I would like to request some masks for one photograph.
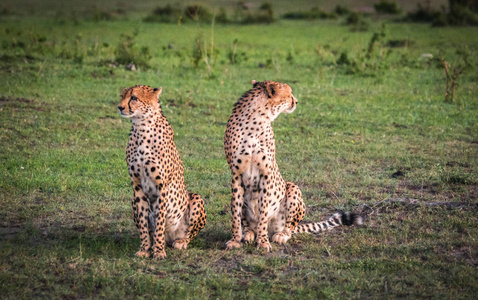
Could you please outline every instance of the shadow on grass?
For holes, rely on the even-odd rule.
[[[82,225],[75,224],[71,225],[66,225],[58,222],[51,224],[30,224],[6,226],[0,227],[0,243],[5,247],[13,249],[22,249],[30,251],[32,255],[38,255],[46,251],[62,253],[62,255],[80,255],[84,257],[99,256],[111,258],[116,258],[133,257],[140,245],[139,234],[134,227],[120,232],[113,232],[109,226],[105,224],[104,228],[87,227]],[[209,224],[191,241],[188,248],[194,248],[200,250],[220,250],[225,249],[225,243],[230,237],[230,232]],[[166,248],[171,250],[170,244]]]

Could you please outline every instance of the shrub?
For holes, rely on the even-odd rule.
[[[14,14],[12,8],[4,4],[3,3],[0,7],[0,16],[7,16],[12,15]]]
[[[449,6],[448,23],[451,25],[474,25],[474,26],[478,25],[478,6],[477,1],[455,0],[449,0]]]
[[[91,20],[95,22],[104,21],[110,21],[117,20],[120,14],[117,10],[111,10],[100,7],[96,5],[94,5],[85,11],[85,13],[84,18],[87,20]],[[74,12],[72,12],[74,18],[76,18],[76,16],[74,16]],[[64,18],[64,13],[62,13],[62,14]]]
[[[379,33],[375,32],[372,37],[370,41],[367,49],[366,58],[371,58],[374,52],[375,47],[376,43],[380,43],[385,36],[383,29],[381,33]]]
[[[218,14],[217,15],[215,19],[215,22],[225,24],[229,23],[230,21],[227,15],[226,11],[224,7],[221,7]]]
[[[189,5],[185,7],[184,11],[184,15],[188,18],[197,22],[200,21],[207,22],[211,22],[213,14],[205,7],[201,5]]]
[[[116,63],[125,65],[130,64],[134,64],[138,67],[149,68],[149,61],[151,58],[148,47],[144,47],[138,48],[135,43],[133,35],[122,34],[121,39],[115,51],[115,61]]]
[[[143,19],[143,21],[148,22],[173,23],[174,23],[178,21],[178,19],[182,18],[182,13],[180,9],[172,6],[169,4],[162,7],[158,7],[153,10],[151,14]]]
[[[413,12],[408,13],[405,19],[406,21],[419,22],[423,22],[427,23],[432,22],[436,19],[438,13],[439,14],[441,13],[438,11],[432,10],[428,4],[425,8],[420,2],[417,6],[417,10]]]
[[[292,64],[294,60],[294,58],[292,52],[293,51],[289,51],[287,57],[286,56],[286,61],[290,64]]]
[[[162,7],[158,7],[148,16],[143,19],[144,22],[158,22],[165,23],[186,22],[192,20],[198,22],[212,22],[214,14],[207,7],[198,4],[188,5],[182,10],[169,4]],[[253,11],[247,3],[240,2],[235,10],[235,14],[233,18],[229,18],[224,7],[220,8],[218,13],[215,18],[215,22],[224,24],[231,23],[243,24],[264,23],[271,23],[275,21],[273,9],[271,3],[263,3],[258,10]]]
[[[197,69],[199,66],[199,64],[204,57],[204,51],[203,46],[204,42],[202,36],[203,35],[198,34],[195,39],[195,41],[192,53],[192,60],[193,64]]]
[[[334,10],[335,13],[340,16],[349,14],[350,12],[350,10],[346,7],[339,4],[339,5],[336,6]]]
[[[231,50],[230,48],[227,53],[227,56],[230,64],[239,64],[243,61],[245,61],[247,60],[247,56],[245,52],[241,51],[238,51],[238,41],[236,38],[233,42],[233,46]]]
[[[355,12],[352,12],[345,20],[345,24],[350,26],[350,30],[353,31],[367,31],[369,26],[368,22],[359,14]]]
[[[345,24],[349,25],[353,25],[358,24],[361,18],[359,14],[355,12],[353,12],[346,18],[345,23]]]
[[[285,19],[319,19],[336,18],[336,14],[329,14],[316,7],[315,7],[308,11],[303,11],[291,12],[287,13],[282,16]]]
[[[417,10],[408,14],[404,20],[414,22],[421,22],[432,23],[432,26],[442,26],[451,25],[462,26],[467,25],[478,26],[478,1],[456,0],[449,0],[449,11],[448,14],[443,6],[441,11],[431,9],[429,5],[425,6],[425,7],[418,3]]]
[[[456,51],[456,55],[458,58],[450,62],[446,61],[444,57],[440,54],[436,61],[442,66],[445,71],[446,77],[446,83],[445,102],[454,102],[455,98],[455,89],[459,86],[458,79],[462,73],[470,71],[476,72],[476,52],[472,49],[467,48],[469,47],[463,47]]]
[[[414,44],[414,42],[408,39],[397,39],[393,40],[388,40],[385,46],[392,48],[397,48],[408,47],[413,44]]]
[[[92,20],[96,22],[101,21],[110,21],[115,19],[115,18],[112,13],[104,10],[103,10],[98,9],[94,11],[92,15]]]
[[[435,27],[441,27],[449,25],[449,23],[447,15],[444,13],[437,12],[439,13],[435,14],[434,18],[432,22],[432,26]]]
[[[367,47],[356,52],[353,57],[349,57],[346,51],[332,51],[336,53],[335,60],[335,64],[340,68],[338,69],[348,74],[357,74],[361,76],[372,77],[379,76],[389,65],[387,58],[391,52],[391,48],[385,51],[383,50],[384,44],[384,40],[386,36],[386,29],[385,25],[382,25],[380,31],[373,33]],[[376,51],[377,47],[379,47],[380,51]]]
[[[275,22],[273,9],[271,3],[266,2],[261,5],[258,11],[252,11],[248,9],[245,9],[242,15],[242,20],[238,21],[241,23],[244,24],[257,24],[264,23],[269,24]]]
[[[341,52],[340,56],[337,61],[337,65],[347,65],[351,64],[351,62],[346,52]]]
[[[172,7],[171,4],[169,4],[163,7],[157,7],[153,12],[153,14],[158,15],[163,15],[168,16],[173,15],[181,11]]]
[[[399,14],[401,11],[396,2],[394,1],[381,0],[379,3],[374,4],[374,7],[377,13],[395,14]]]

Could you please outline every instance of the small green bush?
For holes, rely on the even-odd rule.
[[[355,52],[350,58],[347,52],[338,50],[332,51],[335,55],[335,63],[341,71],[348,75],[359,75],[365,77],[379,77],[390,65],[390,61],[386,60],[393,51],[390,49],[384,50],[385,45],[384,40],[386,36],[386,26],[382,24],[380,31],[373,33],[367,47]],[[379,47],[379,51],[375,50]]]
[[[115,19],[115,17],[111,12],[104,10],[103,10],[98,9],[94,11],[92,15],[92,20],[96,22],[101,21],[110,21]]]
[[[442,13],[437,13],[434,17],[433,21],[432,22],[432,26],[435,27],[443,27],[449,25],[449,20],[446,14]]]
[[[134,41],[134,35],[122,34],[121,39],[115,51],[115,57],[114,61],[119,64],[125,65],[128,64],[134,64],[140,68],[149,68],[149,62],[152,57],[150,54],[148,47],[143,47],[139,48]]]
[[[4,4],[3,3],[0,7],[0,16],[6,16],[13,15],[14,13],[12,9],[8,6]]]
[[[204,57],[204,51],[203,47],[204,41],[202,35],[198,34],[195,39],[194,46],[192,52],[192,61],[195,68],[199,68],[199,64]]]
[[[406,21],[417,22],[422,22],[427,23],[432,22],[436,19],[438,14],[441,12],[431,9],[430,6],[424,6],[420,3],[419,3],[416,10],[412,12],[408,13],[404,20]]]
[[[170,23],[174,23],[178,21],[180,19],[182,19],[182,11],[178,8],[172,6],[172,5],[169,4],[164,6],[159,6],[153,10],[151,14],[144,18],[143,21],[148,22]]]
[[[345,24],[348,25],[354,25],[358,24],[361,18],[359,14],[355,12],[352,12],[345,20]]]
[[[243,51],[238,51],[238,41],[236,38],[233,42],[233,47],[227,51],[227,57],[229,61],[229,63],[235,65],[235,64],[239,65],[242,62],[247,60],[247,54]]]
[[[407,39],[391,39],[393,40],[388,40],[385,45],[386,47],[395,48],[399,48],[408,47],[413,44],[414,44],[414,41]]]
[[[367,31],[369,27],[369,23],[359,14],[355,12],[352,12],[345,20],[345,25],[349,25],[351,31]]]
[[[442,11],[434,10],[428,5],[424,6],[419,3],[415,11],[408,13],[404,20],[404,21],[419,22],[430,23],[434,26],[445,26],[449,25],[460,26],[465,26],[469,25],[474,26],[478,26],[478,6],[477,1],[455,0],[449,0],[449,10],[448,14],[444,6],[441,10]]]
[[[243,14],[242,13],[242,18],[239,22],[243,24],[264,24],[262,23],[269,24],[275,22],[273,9],[271,3],[265,2],[260,7],[258,11],[245,10]]]
[[[350,13],[350,10],[345,6],[343,6],[339,4],[339,5],[336,6],[334,10],[335,14],[339,15],[340,16],[346,15]]]
[[[283,15],[282,18],[287,19],[320,19],[335,18],[338,16],[335,14],[329,14],[323,11],[319,8],[315,7],[310,10],[306,11],[304,11],[290,12]]]
[[[181,10],[172,7],[171,4],[168,4],[168,5],[161,7],[157,7],[153,12],[153,14],[161,16],[169,16],[177,14]]]
[[[218,23],[222,24],[226,24],[231,22],[228,16],[227,15],[226,11],[224,7],[221,7],[218,14],[216,15],[215,22]]]
[[[374,4],[374,7],[377,13],[394,14],[399,14],[401,11],[396,2],[394,1],[381,0],[379,3]]]
[[[188,18],[194,21],[199,22],[197,21],[207,22],[211,22],[212,20],[213,14],[205,7],[201,5],[195,4],[197,5],[189,5],[185,7],[184,11],[184,15]]]
[[[111,21],[118,20],[120,16],[125,16],[127,12],[122,9],[114,9],[106,8],[95,5],[93,5],[86,10],[81,16],[80,19],[90,20],[95,22],[104,21]],[[71,10],[72,18],[79,18],[76,16],[76,12],[72,11]],[[65,17],[65,13],[61,13],[59,17],[63,18]]]
[[[462,26],[467,25],[478,26],[478,6],[477,1],[450,0],[449,1],[449,7],[448,20],[448,24]]]
[[[169,4],[162,7],[158,7],[149,15],[142,20],[145,22],[172,23],[193,21],[200,22],[212,22],[215,14],[205,6],[197,4],[188,5],[182,10]],[[227,24],[231,23],[238,24],[257,24],[264,23],[269,24],[275,21],[272,4],[268,3],[263,3],[258,10],[253,10],[247,5],[242,2],[238,4],[234,17],[229,17],[224,7],[221,7],[215,17],[215,23]]]
[[[350,65],[351,63],[350,58],[349,60],[348,56],[346,52],[341,52],[341,53],[337,61],[336,60],[337,65]]]

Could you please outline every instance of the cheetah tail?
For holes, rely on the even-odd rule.
[[[361,225],[363,221],[362,216],[352,213],[345,212],[341,212],[335,214],[326,221],[317,222],[302,224],[298,225],[293,231],[293,233],[318,233],[322,231],[330,230],[336,227],[343,225],[351,226],[352,225]]]

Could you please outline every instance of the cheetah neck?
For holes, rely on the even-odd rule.
[[[161,120],[161,119],[165,119],[160,109],[154,109],[150,108],[144,113],[131,119],[133,124],[133,126],[139,127],[146,126],[151,126],[155,123]]]
[[[239,116],[243,119],[255,120],[260,121],[266,124],[269,124],[274,121],[278,114],[267,104],[267,98],[263,96],[251,98],[247,97],[245,98],[241,98],[236,104],[234,109]]]
[[[156,113],[142,118],[133,120],[133,125],[131,131],[135,139],[140,143],[144,143],[149,144],[155,140],[168,140],[173,138],[173,132],[169,123],[165,117],[160,113]]]

